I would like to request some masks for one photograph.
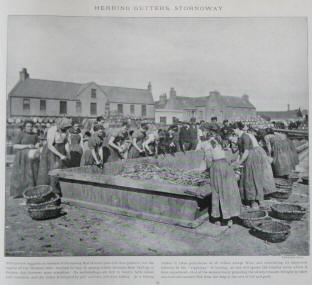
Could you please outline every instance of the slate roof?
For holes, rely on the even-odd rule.
[[[298,117],[297,115],[298,109],[294,110],[284,111],[258,111],[257,114],[264,118],[277,119],[283,120],[292,119],[297,119]],[[309,112],[306,110],[301,110],[303,116],[305,116]]]
[[[166,104],[160,104],[159,100],[155,104],[155,109],[169,109],[173,110],[194,109],[197,107],[204,107],[208,105],[213,101],[211,100],[216,100],[217,104],[221,106],[227,107],[238,108],[250,108],[255,109],[254,105],[249,102],[241,97],[219,95],[215,97],[208,96],[200,97],[192,97],[176,96],[174,100],[168,99]]]
[[[218,97],[218,103],[223,106],[229,107],[240,108],[255,108],[254,105],[249,102],[250,101],[245,100],[241,97],[227,96],[221,95],[219,96]]]
[[[23,81],[19,81],[9,94],[9,96],[20,97],[49,99],[68,100],[79,100],[79,94],[93,82],[84,84],[78,83],[56,81],[37,79],[32,79],[28,78]],[[108,97],[109,102],[122,103],[147,104],[154,104],[153,98],[151,93],[146,89],[141,89],[121,87],[107,86],[99,85],[95,83]]]

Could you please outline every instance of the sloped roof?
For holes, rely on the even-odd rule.
[[[104,92],[108,97],[110,102],[123,103],[147,104],[154,104],[154,101],[151,93],[146,89],[142,89],[130,88],[122,87],[104,86],[100,86]]]
[[[241,97],[229,96],[220,95],[219,97],[218,95],[218,100],[219,104],[220,104],[227,107],[242,108],[255,108],[253,104],[246,100]]]
[[[9,94],[9,96],[26,97],[42,98],[49,99],[58,99],[77,100],[76,94],[78,93],[82,84],[67,82],[54,81],[37,79],[27,79],[24,81],[20,81],[12,90]]]
[[[247,100],[241,97],[227,96],[220,95],[218,96],[191,97],[177,96],[174,99],[170,98],[168,99],[166,105],[162,104],[158,101],[155,106],[156,109],[168,109],[175,110],[190,109],[194,109],[197,107],[204,107],[208,105],[214,100],[218,105],[226,107],[239,108],[251,108],[255,109],[254,105]]]
[[[13,88],[9,94],[9,96],[22,97],[28,97],[49,99],[68,100],[79,100],[79,94],[93,82],[84,84],[78,83],[56,81],[37,79],[28,79],[18,82],[17,85]],[[141,89],[121,87],[107,86],[103,86],[95,84],[107,95],[110,102],[123,103],[146,104],[154,104],[153,98],[151,93],[146,89]]]
[[[257,114],[264,118],[277,119],[285,120],[290,119],[295,119],[299,117],[297,115],[298,109],[294,110],[284,111],[261,111],[257,112]],[[305,116],[309,112],[306,110],[301,110],[303,116]]]

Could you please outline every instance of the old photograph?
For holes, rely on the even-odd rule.
[[[7,27],[7,85],[5,203],[5,256],[10,257],[98,256],[308,256],[310,248],[308,106],[308,22],[304,17],[231,18],[185,17],[76,17],[54,16],[9,16]]]

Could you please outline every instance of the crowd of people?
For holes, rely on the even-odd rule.
[[[227,221],[230,226],[232,222],[231,217],[238,216],[244,203],[254,209],[258,209],[265,196],[275,191],[274,177],[287,177],[295,168],[299,161],[296,149],[292,141],[284,134],[277,132],[270,128],[262,129],[246,126],[241,122],[230,122],[226,120],[219,124],[216,117],[209,122],[202,121],[198,123],[193,119],[188,122],[184,122],[161,128],[151,123],[141,123],[135,127],[127,121],[123,122],[121,128],[107,128],[104,117],[99,117],[94,121],[88,120],[82,125],[77,121],[65,117],[57,120],[56,124],[52,125],[40,132],[33,132],[34,121],[25,121],[22,130],[15,137],[13,146],[16,154],[14,159],[10,187],[10,195],[15,198],[22,197],[23,191],[28,187],[39,185],[51,185],[56,193],[61,194],[57,179],[48,176],[49,170],[92,165],[102,167],[108,162],[126,159],[133,159],[146,156],[159,156],[194,150],[202,150],[206,173],[210,174],[210,185],[212,193],[212,219]],[[237,175],[239,169],[239,180]]]

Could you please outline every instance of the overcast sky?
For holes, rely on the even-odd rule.
[[[286,110],[288,103],[293,108],[308,108],[307,41],[307,23],[305,18],[119,18],[32,16],[10,16],[8,26],[8,63],[7,86],[8,93],[18,81],[20,70],[25,66],[32,78],[66,81],[83,83],[93,81],[99,84],[139,88],[147,88],[148,80],[152,82],[153,95],[155,100],[163,93],[169,93],[170,87],[175,87],[178,95],[197,97],[209,95],[209,91],[216,90],[225,95],[238,96],[248,94],[252,103],[256,106],[257,110]]]

